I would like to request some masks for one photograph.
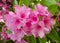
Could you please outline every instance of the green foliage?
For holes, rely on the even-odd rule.
[[[9,34],[13,33],[9,30],[7,29],[6,29],[6,33]]]
[[[36,43],[36,38],[34,36],[30,36],[29,39],[29,43]]]
[[[15,42],[11,40],[7,40],[6,43],[15,43]]]
[[[56,0],[58,3],[60,0]]]
[[[54,15],[56,15],[58,10],[58,6],[56,5],[52,5],[48,7],[48,10]]]
[[[52,29],[51,33],[46,36],[52,40],[50,41],[55,41],[56,43],[60,41],[59,35],[58,34],[56,30]]]
[[[29,5],[29,1],[27,0],[20,0],[19,3],[20,6],[24,5],[23,4],[27,6]]]
[[[45,37],[46,38],[42,38],[38,37],[38,39],[39,43],[46,43],[47,42],[47,38]]]
[[[56,1],[54,0],[43,0],[40,2],[44,5],[49,7],[49,6],[57,4],[56,3]]]
[[[13,2],[13,5],[18,5],[18,1],[17,0],[13,0],[12,4]]]
[[[0,34],[2,30],[2,28],[4,24],[3,22],[0,22]]]
[[[16,43],[14,41],[10,40],[0,40],[0,43]]]

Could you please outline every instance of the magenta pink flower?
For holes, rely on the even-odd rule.
[[[60,27],[60,15],[58,15],[58,21]]]
[[[0,22],[4,22],[2,15],[2,11],[0,11]]]
[[[58,17],[58,22],[60,22],[60,14]]]
[[[7,0],[3,0],[1,1],[5,3],[6,1]]]

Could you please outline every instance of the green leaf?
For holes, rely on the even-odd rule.
[[[57,5],[52,5],[48,7],[48,10],[54,15],[57,13],[58,7]]]
[[[39,16],[39,20],[42,20],[43,17],[41,16]]]
[[[47,41],[47,39],[46,38],[42,38],[38,37],[38,39],[39,43],[46,43]]]
[[[2,10],[2,7],[0,7],[0,10]]]
[[[56,0],[42,0],[41,3],[46,6],[50,6],[54,4],[56,4]]]
[[[0,23],[0,33],[2,31],[2,27]]]
[[[29,4],[29,0],[24,0],[23,2],[27,7]]]
[[[56,22],[54,26],[55,29],[57,29],[59,24],[58,19],[58,17],[56,17],[55,21],[56,19]],[[56,14],[56,16],[57,16],[57,15]]]
[[[58,3],[60,0],[56,0]]]
[[[6,41],[4,40],[0,40],[0,43],[6,43]]]
[[[20,6],[24,5],[23,4],[27,6],[29,5],[29,0],[20,0],[19,3]]]
[[[52,29],[51,33],[46,36],[52,40],[52,41],[59,42],[59,37],[57,32],[55,31],[57,30]]]
[[[6,29],[6,33],[9,34],[13,33],[9,30],[7,29]]]
[[[17,0],[13,0],[13,5],[18,5],[18,1]]]
[[[27,41],[29,41],[29,36],[27,36],[25,35],[23,39]]]
[[[23,5],[23,1],[21,0],[19,2],[20,7],[21,6]]]
[[[0,43],[16,43],[12,40],[0,40]]]
[[[0,33],[2,30],[2,28],[4,24],[3,22],[0,22]]]
[[[11,40],[7,40],[6,43],[15,43],[15,42]]]
[[[36,43],[36,38],[34,36],[30,36],[29,39],[29,43]]]

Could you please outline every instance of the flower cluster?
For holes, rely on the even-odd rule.
[[[6,33],[8,37],[9,38],[13,40],[14,41],[18,41],[15,43],[20,43],[18,42],[24,43],[28,43],[26,42],[23,40],[22,40],[24,36],[25,35],[29,36],[33,35],[34,37],[38,37],[39,36],[41,38],[45,37],[45,34],[47,34],[52,30],[50,29],[54,27],[53,26],[55,23],[54,19],[52,19],[52,14],[46,9],[48,8],[39,4],[36,6],[35,5],[35,10],[33,10],[29,8],[24,5],[25,6],[20,7],[17,5],[13,8],[15,8],[15,11],[14,12],[10,11],[9,12],[9,13],[4,15],[5,25],[6,25],[8,30],[12,32],[13,33],[7,34],[9,33]],[[22,41],[24,42],[21,42]]]

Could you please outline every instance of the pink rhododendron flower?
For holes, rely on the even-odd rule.
[[[13,40],[15,41],[19,41],[15,43],[19,43],[20,40],[21,41],[23,39],[24,35],[30,36],[33,35],[34,37],[38,37],[39,36],[41,38],[45,37],[45,34],[47,34],[52,30],[50,29],[54,27],[53,26],[55,23],[54,19],[52,19],[52,15],[49,11],[48,13],[47,7],[43,6],[39,4],[36,6],[35,5],[35,10],[34,11],[31,9],[25,6],[25,5],[21,7],[17,6],[13,7],[15,8],[15,11],[13,12],[9,11],[9,13],[4,15],[5,24],[6,24],[8,30],[9,30],[13,33],[9,34],[8,33],[8,37]],[[20,42],[23,43],[25,42]]]
[[[0,22],[4,22],[2,15],[2,12],[0,10]]]
[[[2,2],[6,2],[6,0],[2,0]]]
[[[60,22],[60,14],[58,17],[58,22]]]
[[[59,16],[60,12],[58,15],[58,20],[59,26],[60,28],[60,14]]]

